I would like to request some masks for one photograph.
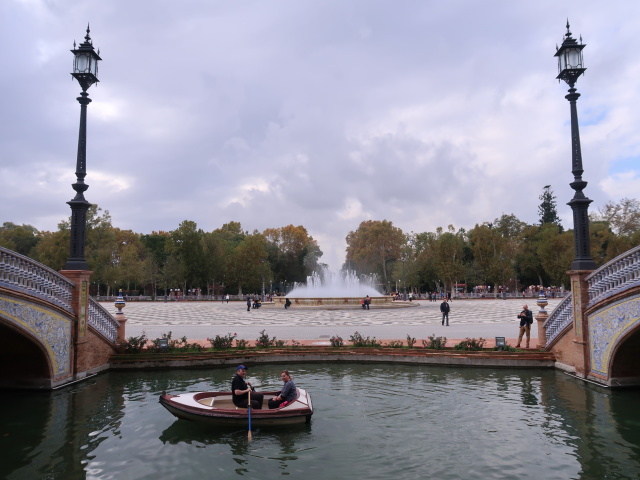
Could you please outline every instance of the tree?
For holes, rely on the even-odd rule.
[[[615,234],[621,236],[630,237],[639,232],[640,232],[640,202],[635,199],[623,198],[617,203],[609,201],[603,207],[599,209],[597,214],[591,214],[592,221],[603,221],[608,222],[610,227]]]
[[[91,205],[87,213],[87,243],[85,251],[85,256],[90,268],[93,272],[92,281],[96,282],[98,286],[102,284],[107,284],[107,295],[111,295],[111,289],[116,287],[116,283],[122,281],[121,273],[118,268],[119,255],[116,231],[112,225],[109,211],[103,211],[96,205]],[[63,229],[68,230],[69,228],[68,224],[64,224]]]
[[[546,224],[540,227],[539,240],[536,251],[544,269],[552,285],[559,286],[563,286],[568,283],[569,279],[567,272],[571,264],[574,252],[573,247],[573,234],[571,231],[565,232],[559,232],[557,228],[551,224]]]
[[[425,286],[429,292],[437,288],[438,276],[435,270],[435,253],[434,248],[436,237],[433,232],[424,232],[416,234],[413,241],[415,253],[416,270],[416,274],[418,281],[421,285]]]
[[[224,276],[226,263],[225,254],[225,243],[222,237],[214,232],[209,233],[205,233],[202,239],[202,245],[204,257],[204,263],[203,268],[207,282],[207,294],[215,295],[215,282],[221,283]],[[214,290],[210,291],[211,286]]]
[[[388,292],[390,289],[388,265],[399,259],[403,248],[406,242],[406,238],[401,229],[393,226],[392,222],[386,220],[380,221],[368,220],[361,223],[356,231],[349,232],[346,238],[347,243],[346,262],[359,274],[366,274],[375,273],[381,275]]]
[[[279,282],[286,280],[290,282],[302,282],[318,268],[318,259],[323,255],[317,243],[308,233],[305,227],[289,225],[284,227],[266,229],[263,234],[267,242],[267,249],[275,280]]]
[[[469,240],[470,246],[473,256],[473,270],[478,279],[485,285],[500,282],[500,269],[499,254],[502,237],[497,229],[493,228],[493,224],[485,223],[481,225],[477,225],[469,231]]]
[[[448,232],[443,232],[442,228],[438,227],[436,231],[436,237],[434,247],[435,260],[434,261],[435,271],[439,278],[444,282],[445,290],[453,292],[455,284],[464,277],[463,257],[465,240],[466,240],[464,230],[459,230],[457,234],[453,225],[448,225]]]
[[[251,292],[257,292],[261,290],[263,274],[266,283],[270,280],[271,272],[267,260],[268,255],[266,249],[266,239],[264,235],[256,232],[254,234],[246,236],[244,240],[235,248],[231,254],[227,276],[229,283],[238,286],[238,295],[242,295],[244,288]]]
[[[180,276],[180,281],[183,291],[187,290],[188,286],[202,288],[206,283],[207,278],[204,267],[205,263],[203,245],[202,241],[204,234],[203,230],[198,229],[196,223],[188,220],[184,220],[177,229],[170,232],[171,241],[168,246],[168,253],[175,258],[182,267],[174,272]]]
[[[153,296],[157,295],[157,287],[159,281],[166,295],[168,283],[166,264],[168,259],[168,254],[166,244],[171,241],[169,232],[154,232],[150,234],[141,235],[140,240],[144,250],[143,278],[145,282],[152,284]]]
[[[39,233],[37,229],[30,225],[24,224],[20,226],[10,222],[4,222],[0,229],[0,245],[15,251],[20,254],[27,256],[29,256],[34,248],[40,240]]]
[[[560,220],[557,213],[556,200],[550,185],[546,185],[543,192],[539,197],[541,203],[538,208],[540,219],[540,226],[548,223],[552,223],[557,225],[560,231],[562,231]]]
[[[611,231],[609,222],[605,221],[599,221],[595,220],[590,222],[590,237],[591,255],[597,266],[600,266],[637,245],[637,241],[634,242],[632,238],[617,235]]]
[[[69,257],[70,249],[70,232],[68,228],[64,229],[61,228],[55,232],[44,231],[39,233],[40,240],[33,250],[31,255],[33,259],[57,271],[61,270]]]

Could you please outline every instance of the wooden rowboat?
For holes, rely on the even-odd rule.
[[[220,426],[246,426],[248,421],[248,409],[236,407],[233,403],[231,392],[200,392],[171,395],[164,392],[160,395],[159,402],[176,417],[183,419]],[[278,395],[280,391],[268,392],[259,392],[264,394],[264,404],[262,409],[251,409],[251,421],[253,426],[278,425],[286,425],[300,423],[309,423],[313,412],[313,408],[310,396],[305,390],[297,388],[297,398],[283,407],[275,409],[268,409],[268,399]]]

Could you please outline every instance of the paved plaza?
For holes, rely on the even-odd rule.
[[[190,340],[203,340],[217,335],[236,334],[240,339],[255,340],[263,329],[271,337],[289,341],[294,340],[312,344],[328,344],[330,336],[339,335],[346,341],[357,331],[365,337],[374,337],[379,340],[405,340],[408,334],[419,341],[432,335],[448,337],[450,345],[455,340],[481,337],[488,340],[487,346],[493,343],[496,336],[506,337],[510,345],[516,344],[520,322],[515,318],[522,308],[523,299],[496,300],[492,299],[456,300],[450,302],[449,327],[441,326],[440,302],[418,301],[406,302],[407,307],[384,308],[331,310],[315,308],[291,308],[287,310],[281,307],[266,306],[248,311],[245,302],[128,302],[123,311],[127,319],[126,337],[142,335],[143,331],[150,338],[156,338],[171,331],[173,339],[185,336]],[[525,301],[536,316],[539,310],[534,299],[529,298]],[[550,313],[561,299],[549,299],[546,309]],[[532,340],[537,338],[537,322],[534,321],[531,332]],[[113,313],[117,312],[113,304],[104,302],[103,306]],[[531,347],[535,347],[535,341],[531,340]]]

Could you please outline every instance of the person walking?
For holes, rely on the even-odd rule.
[[[441,303],[440,308],[441,313],[442,311],[442,325],[445,325],[445,319],[446,321],[446,326],[449,326],[449,316],[450,306],[447,301],[446,299]]]
[[[520,327],[518,340],[516,348],[520,348],[521,342],[524,335],[526,334],[526,348],[529,348],[530,344],[530,332],[531,326],[533,322],[533,316],[532,311],[529,310],[527,305],[525,304],[521,313],[516,317],[520,319]]]
[[[247,311],[251,312],[251,297],[249,296],[247,296]]]

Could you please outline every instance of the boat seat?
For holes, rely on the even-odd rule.
[[[209,397],[205,398],[198,400],[198,404],[199,403],[203,405],[211,407],[213,405],[215,398],[213,397]]]

